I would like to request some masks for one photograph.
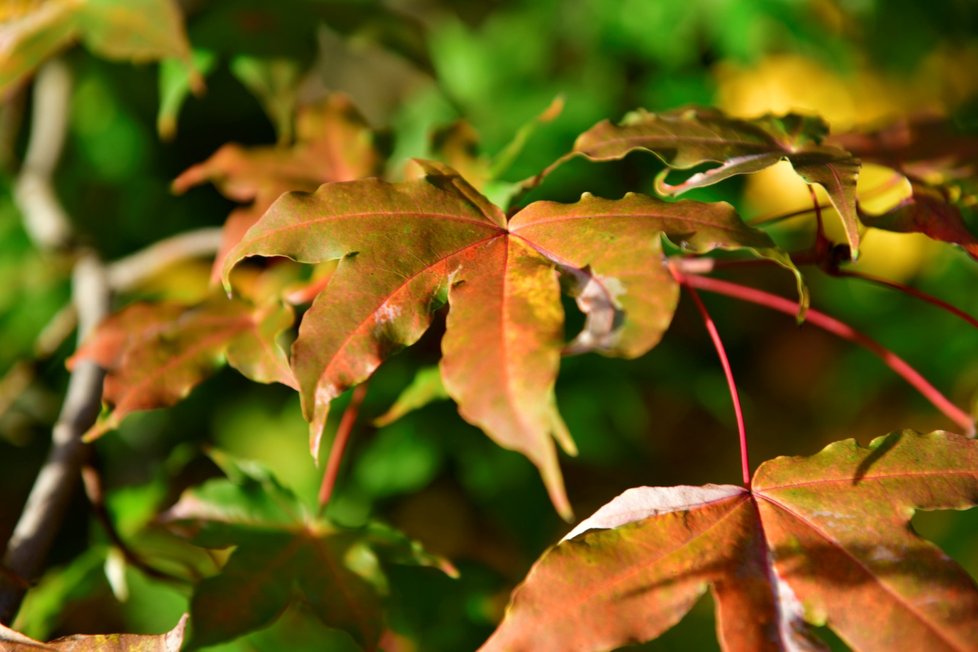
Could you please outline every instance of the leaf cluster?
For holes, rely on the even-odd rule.
[[[707,106],[631,111],[620,121],[568,128],[567,112],[610,114],[598,99],[584,111],[560,96],[503,139],[493,126],[483,148],[477,123],[490,122],[483,96],[437,52],[451,44],[475,70],[480,56],[462,46],[468,27],[447,29],[429,51],[423,26],[378,2],[214,0],[185,26],[171,0],[64,0],[4,10],[0,24],[0,93],[15,93],[37,66],[77,42],[109,60],[161,61],[156,128],[163,139],[175,139],[205,82],[220,87],[225,72],[250,93],[274,130],[276,145],[224,144],[171,178],[174,193],[192,198],[210,184],[231,205],[212,264],[185,272],[209,289],[190,299],[174,285],[132,297],[75,350],[67,366],[93,362],[104,371],[103,412],[85,436],[89,442],[118,429],[126,446],[144,422],[134,414],[194,400],[196,388],[227,364],[252,382],[277,385],[308,433],[308,471],[328,452],[318,507],[289,478],[215,449],[206,463],[184,451],[171,452],[168,500],[155,488],[140,509],[162,514],[120,534],[112,529],[113,512],[92,498],[109,534],[85,563],[103,564],[116,596],[123,596],[133,568],[178,585],[182,617],[166,635],[72,636],[43,643],[3,627],[0,640],[13,650],[198,649],[312,621],[314,646],[327,639],[343,649],[412,649],[410,628],[396,579],[404,575],[429,588],[443,576],[458,577],[450,537],[413,536],[412,518],[394,518],[401,530],[330,496],[361,406],[383,430],[368,446],[412,444],[413,426],[434,413],[428,403],[451,398],[460,417],[492,441],[467,456],[452,447],[458,421],[418,465],[467,465],[489,485],[506,486],[487,461],[505,448],[532,462],[558,515],[574,519],[576,464],[566,485],[560,457],[612,446],[565,424],[597,401],[627,406],[628,396],[588,385],[578,406],[557,388],[561,367],[582,370],[577,355],[635,361],[671,337],[687,336],[679,303],[684,292],[701,308],[715,341],[720,339],[695,289],[731,287],[709,275],[725,266],[789,271],[797,292],[793,301],[741,286],[738,294],[864,344],[866,337],[810,307],[811,264],[837,276],[850,273],[870,232],[919,233],[978,257],[974,210],[978,180],[975,137],[946,117],[915,117],[870,128],[831,131],[827,120],[807,112],[771,113],[748,119]],[[969,509],[978,498],[974,420],[885,347],[873,344],[884,360],[945,413],[962,433],[898,431],[863,446],[848,438],[807,457],[775,457],[749,469],[745,431],[740,433],[745,484],[630,488],[580,523],[536,562],[517,589],[484,650],[603,650],[656,639],[678,623],[708,589],[714,597],[718,641],[724,650],[823,650],[816,628],[827,627],[854,649],[977,649],[978,589],[972,576],[910,526],[915,511]],[[326,30],[408,61],[415,72],[442,77],[466,119],[434,119],[444,109],[435,98],[416,124],[375,130],[346,94],[325,91]],[[812,193],[814,224],[801,250],[724,200],[740,179],[786,164]],[[512,585],[524,573],[519,556],[477,545],[492,525],[469,527],[460,582],[472,581],[467,556],[481,558]],[[587,177],[572,179],[573,201],[553,201],[555,183],[576,171],[640,170],[640,191],[610,192]],[[881,211],[870,212],[858,178],[868,163],[884,167],[907,192]],[[441,522],[473,519],[450,498],[460,487],[435,483],[418,493]],[[487,21],[508,35],[514,53],[534,46],[503,12]],[[697,54],[676,45],[655,53],[679,77]],[[394,445],[380,469],[405,478],[413,460]],[[601,13],[592,30],[614,44],[628,29]],[[487,624],[501,616],[499,605],[452,605]],[[679,31],[701,31],[707,3],[696,3]],[[508,81],[513,70],[486,71],[486,89]],[[717,33],[703,36],[718,52],[738,48]],[[679,383],[687,360],[678,360],[665,374]],[[286,445],[271,431],[261,435],[267,450]],[[150,560],[126,546],[136,531]],[[383,397],[362,403],[368,381]],[[825,223],[837,220],[842,230],[834,242]],[[723,9],[733,21],[755,11]],[[164,542],[154,556],[147,532]]]

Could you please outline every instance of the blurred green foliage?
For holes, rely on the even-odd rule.
[[[513,182],[534,174],[567,151],[582,130],[634,108],[666,109],[688,104],[715,104],[748,116],[793,105],[847,121],[861,109],[859,86],[869,79],[884,93],[863,115],[868,119],[932,109],[956,114],[966,122],[977,117],[978,6],[965,0],[923,4],[910,0],[662,0],[504,0],[476,3],[418,0],[385,3],[290,0],[276,3],[200,0],[188,3],[187,29],[198,61],[207,61],[207,93],[195,98],[171,73],[173,139],[161,141],[156,132],[161,95],[155,68],[103,61],[78,48],[65,55],[75,74],[69,138],[56,178],[60,196],[81,234],[110,260],[183,230],[222,223],[233,205],[208,186],[174,198],[170,180],[226,143],[272,144],[289,133],[242,56],[285,59],[302,70],[299,99],[344,89],[378,129],[390,130],[395,150],[388,170],[397,176],[408,157],[429,155],[431,132],[461,118],[476,128],[482,152],[494,156],[559,95],[566,105],[556,120],[537,126],[503,178]],[[542,550],[564,532],[529,461],[497,447],[460,419],[449,401],[434,402],[381,429],[369,425],[438,354],[438,328],[382,368],[372,380],[329,516],[350,526],[383,519],[456,563],[462,574],[458,581],[407,566],[392,570],[391,626],[406,650],[432,652],[474,649],[491,633],[511,590]],[[735,482],[740,478],[735,426],[724,379],[697,315],[684,302],[664,343],[637,362],[586,356],[565,359],[557,388],[558,404],[581,450],[578,459],[562,459],[572,502],[581,517],[629,486]],[[215,562],[164,531],[152,519],[189,487],[219,473],[204,453],[209,446],[261,462],[311,506],[321,477],[307,453],[307,431],[295,395],[285,388],[256,386],[225,370],[173,409],[135,416],[95,445],[116,526],[137,553],[176,574],[213,574]],[[755,463],[775,455],[813,453],[828,442],[852,436],[862,441],[898,428],[933,429],[950,425],[871,355],[764,309],[706,298],[727,345],[743,398]],[[44,452],[64,387],[68,343],[37,357],[35,340],[67,301],[70,261],[33,250],[11,198],[13,171],[25,147],[30,99],[13,93],[2,108],[7,175],[0,182],[0,454],[4,462],[0,531],[9,534]],[[164,631],[186,610],[190,585],[161,582],[127,566],[128,599],[114,598],[104,571],[112,546],[79,498],[53,556],[53,567],[31,595],[15,626],[39,638],[77,632]],[[905,357],[960,405],[977,405],[978,337],[957,319],[885,289],[811,273],[813,304],[865,331]],[[882,255],[904,262],[883,270],[978,315],[973,262],[954,248],[914,244]],[[636,153],[619,163],[597,165],[575,160],[550,177],[532,197],[571,199],[586,190],[610,196],[650,188],[658,163]],[[357,650],[347,635],[326,630],[298,604],[270,628],[213,650]],[[970,570],[978,574],[978,523],[972,514],[920,514],[915,524]],[[674,632],[637,650],[715,649],[708,597]],[[739,179],[702,191],[701,198],[733,200],[745,214],[791,211],[781,195],[760,206],[743,198],[750,182]],[[788,276],[745,268],[736,279],[791,294]],[[786,243],[807,233],[790,223],[771,232]],[[27,384],[10,381],[20,360],[31,369]],[[161,292],[179,292],[180,274],[174,271]],[[346,396],[333,408],[329,433],[342,413]],[[823,91],[825,106],[810,105]]]

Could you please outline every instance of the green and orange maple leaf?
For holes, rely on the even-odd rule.
[[[122,2],[111,0],[52,0],[38,3],[9,3],[0,9],[0,95],[14,87],[46,60],[76,41],[81,41],[93,52],[105,58],[138,62],[168,58],[180,59],[189,70],[190,50],[179,5],[173,0],[129,0]],[[191,86],[202,88],[201,78],[191,69]]]
[[[349,388],[364,381],[392,353],[415,342],[427,330],[435,310],[446,302],[450,305],[440,367],[445,390],[458,404],[460,414],[503,446],[523,453],[539,468],[555,506],[566,517],[570,514],[552,438],[571,454],[575,448],[555,405],[554,386],[564,345],[561,276],[588,320],[569,348],[574,351],[594,350],[607,355],[638,357],[654,346],[668,327],[677,303],[678,285],[663,264],[660,236],[667,235],[686,251],[745,248],[789,267],[790,262],[765,233],[746,226],[727,203],[664,202],[634,192],[616,201],[585,194],[577,203],[534,202],[509,218],[454,171],[441,163],[419,161],[425,177],[400,183],[371,179],[322,185],[315,193],[289,192],[276,201],[224,260],[224,279],[244,257],[281,255],[306,264],[340,260],[336,270],[303,319],[292,352],[292,364],[300,389],[304,414],[311,425],[311,449],[317,454],[330,402]]]
[[[379,173],[383,162],[373,132],[345,94],[334,94],[317,103],[301,107],[296,114],[296,142],[291,146],[266,146],[247,148],[232,143],[222,146],[209,159],[186,170],[173,181],[172,188],[178,194],[205,182],[211,182],[228,198],[246,205],[232,211],[225,223],[221,248],[214,262],[215,279],[221,271],[226,254],[279,196],[287,191],[314,190],[322,183],[358,179]]]
[[[916,535],[908,523],[915,510],[964,509],[978,505],[978,441],[939,431],[924,435],[905,430],[875,439],[866,449],[849,440],[834,443],[811,457],[780,457],[759,465],[750,489],[728,485],[631,488],[581,523],[537,562],[514,595],[503,622],[482,649],[486,652],[606,650],[655,638],[678,622],[709,587],[716,602],[718,640],[726,651],[825,650],[810,627],[827,625],[856,650],[978,650],[978,588],[972,578],[937,547]]]
[[[294,317],[291,307],[278,302],[255,304],[241,298],[229,299],[222,295],[215,295],[196,306],[173,302],[133,304],[105,320],[69,360],[69,368],[83,360],[92,360],[106,371],[102,400],[111,407],[85,435],[91,439],[117,427],[127,415],[133,412],[175,405],[197,385],[216,371],[225,361],[250,379],[265,383],[277,382],[295,387],[295,381],[286,356],[277,340],[282,333],[292,325]]]
[[[621,159],[632,151],[645,150],[654,154],[670,168],[683,170],[706,164],[720,164],[716,167],[695,173],[677,186],[665,183],[665,174],[660,176],[656,184],[659,193],[676,195],[716,183],[732,176],[757,172],[787,159],[798,175],[808,184],[818,184],[824,188],[841,219],[853,256],[857,255],[860,238],[859,223],[856,207],[856,182],[861,162],[847,151],[824,143],[829,128],[821,118],[796,114],[781,116],[768,115],[750,120],[732,118],[717,109],[694,107],[658,113],[653,113],[640,109],[628,114],[617,126],[606,120],[578,136],[573,152],[597,161]]]

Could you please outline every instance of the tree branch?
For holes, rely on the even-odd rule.
[[[203,228],[175,235],[152,244],[144,249],[111,263],[108,269],[109,281],[112,288],[116,291],[125,291],[133,288],[143,281],[176,262],[193,257],[213,256],[221,244],[222,232],[221,228]]]
[[[6,549],[4,564],[10,572],[32,583],[43,569],[45,559],[61,523],[86,455],[87,445],[82,443],[81,436],[94,422],[99,410],[104,373],[95,363],[83,360],[75,368],[70,378],[66,398],[53,432],[51,450],[39,473]],[[108,314],[110,301],[108,283],[104,268],[95,254],[88,253],[79,258],[73,273],[73,299],[79,318],[79,342]],[[0,622],[9,624],[16,614],[25,593],[24,587],[4,581],[0,586]]]
[[[52,447],[40,471],[6,548],[0,580],[0,623],[10,623],[16,615],[27,589],[43,571],[45,559],[59,529],[82,467],[87,457],[88,446],[81,441],[81,436],[94,422],[100,407],[104,372],[93,363],[81,361],[70,376],[66,397],[52,435]],[[61,154],[67,128],[72,82],[70,69],[63,61],[53,60],[43,66],[36,76],[30,138],[25,159],[15,185],[14,197],[23,216],[25,229],[39,250],[57,250],[69,247],[75,238],[71,222],[53,188],[52,177]],[[93,251],[80,251],[73,272],[72,306],[61,312],[68,320],[54,320],[60,327],[41,335],[48,349],[55,347],[68,332],[64,326],[77,317],[79,343],[109,314],[111,289],[127,290],[157,271],[183,258],[214,253],[220,245],[220,229],[200,229],[158,242],[143,250],[116,262],[107,269]]]
[[[60,249],[67,245],[72,235],[72,228],[69,220],[53,189],[51,178],[62,151],[66,130],[72,83],[70,70],[64,62],[56,59],[49,62],[40,69],[35,80],[30,139],[24,161],[14,189],[15,199],[23,215],[25,228],[35,244],[42,249]]]
[[[60,527],[88,447],[82,443],[81,436],[95,420],[100,406],[103,372],[93,362],[81,362],[70,377],[65,401],[52,433],[52,445],[5,550],[4,559],[5,571],[0,579],[0,623],[10,624],[18,611],[28,585],[41,574],[49,550]],[[65,248],[74,239],[71,224],[53,189],[51,178],[59,159],[67,124],[72,79],[68,66],[55,59],[42,67],[35,82],[31,133],[25,161],[15,187],[15,199],[23,215],[25,228],[39,250]],[[82,340],[109,312],[110,292],[107,274],[97,254],[87,250],[79,250],[72,274],[72,299],[78,319],[78,339]]]

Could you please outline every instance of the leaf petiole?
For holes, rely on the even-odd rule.
[[[751,476],[745,425],[741,403],[729,360],[715,324],[702,301],[698,293],[688,281],[687,277],[677,270],[675,266],[670,265],[670,270],[675,279],[687,289],[703,320],[717,353],[726,378],[732,401],[737,423],[740,448],[741,465],[743,482],[744,486],[749,489],[751,485]]]
[[[330,500],[338,476],[340,464],[358,415],[359,409],[366,394],[367,384],[363,382],[353,390],[350,401],[345,410],[338,426],[337,431],[331,446],[318,497],[320,515],[324,512]]]
[[[877,284],[896,290],[944,310],[962,319],[973,327],[978,328],[978,319],[951,304],[932,295],[907,285],[858,271],[850,270],[835,269],[827,271],[832,275],[840,277],[853,278]]]
[[[975,436],[975,421],[969,414],[955,405],[902,358],[879,343],[837,319],[814,309],[808,309],[806,321],[851,342],[861,345],[879,357],[883,362],[912,386],[949,419],[962,429],[968,437]],[[797,303],[779,296],[754,288],[718,279],[691,274],[683,277],[683,283],[687,286],[725,295],[760,305],[791,315],[797,314]]]

